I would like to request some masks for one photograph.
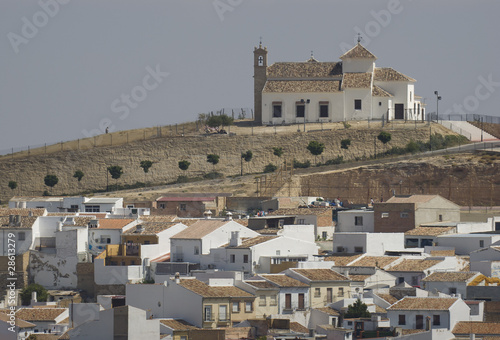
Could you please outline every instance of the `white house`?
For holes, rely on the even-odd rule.
[[[284,274],[267,274],[258,276],[280,288],[278,299],[278,314],[282,316],[284,315],[291,314],[297,311],[305,311],[310,308],[309,293],[310,286],[307,284]]]
[[[335,233],[333,243],[333,251],[339,253],[366,253],[369,255],[377,256],[384,255],[387,250],[397,250],[404,249],[404,233],[379,233],[357,232],[343,232],[341,233]]]
[[[132,228],[138,224],[138,220],[134,219],[121,219],[113,218],[97,219],[91,219],[89,223],[88,236],[89,251],[96,256],[106,249],[106,244],[121,244],[122,233]]]
[[[358,209],[354,210],[339,211],[337,214],[337,224],[335,228],[336,232],[374,232],[374,214],[373,210],[367,210]]]
[[[387,308],[387,314],[390,321],[390,326],[406,329],[423,329],[427,330],[434,329],[443,329],[452,330],[457,322],[469,320],[470,309],[462,299],[454,297],[446,298],[422,297],[406,297]]]
[[[500,246],[491,246],[477,250],[470,253],[470,269],[474,271],[479,271],[484,275],[490,277],[500,277]]]
[[[424,109],[414,91],[415,80],[391,68],[375,66],[376,57],[359,43],[340,57],[341,62],[318,62],[313,56],[307,62],[277,62],[267,67],[267,49],[260,47],[254,50],[254,86],[256,120],[268,125],[313,122],[335,122],[349,120],[383,119],[410,120],[424,120]]]
[[[33,333],[47,333],[49,332],[60,335],[66,331],[69,326],[68,318],[69,312],[67,308],[20,308],[16,313],[16,319],[27,321],[36,325],[34,328]]]
[[[9,208],[44,208],[49,212],[108,212],[112,213],[123,207],[123,198],[118,198],[108,197],[100,198],[76,197],[62,197],[50,196],[48,197],[13,197],[9,202]]]
[[[496,234],[455,234],[451,235],[441,235],[437,237],[437,245],[443,247],[454,247],[456,255],[467,255],[474,251],[491,246],[495,243],[500,241],[500,235]]]
[[[229,242],[231,237],[231,232],[239,232],[239,237],[246,238],[259,236],[258,233],[234,221],[229,220],[202,219],[193,224],[186,229],[171,237],[171,262],[182,262],[201,263],[203,255],[209,254],[211,249],[219,247]]]
[[[430,292],[435,293],[440,292],[451,295],[459,294],[463,299],[467,299],[467,286],[478,277],[482,274],[478,272],[463,272],[441,271],[436,271],[426,277],[422,281],[424,284],[424,289]]]

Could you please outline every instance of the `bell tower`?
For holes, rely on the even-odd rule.
[[[259,46],[254,48],[254,122],[261,124],[262,122],[262,92],[266,82],[267,78],[267,47],[262,48],[262,41],[260,41]]]

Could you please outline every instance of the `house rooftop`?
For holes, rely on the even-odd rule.
[[[365,256],[358,259],[357,259],[352,263],[348,266],[357,267],[372,267],[383,268],[392,263],[400,258],[401,257],[393,256]]]
[[[245,283],[254,287],[258,289],[277,289],[276,285],[273,284],[268,281],[264,280],[250,280],[252,279],[244,281]]]
[[[409,272],[418,272],[426,270],[431,267],[443,261],[442,260],[438,260],[416,259],[404,259],[404,260],[395,265],[390,267],[386,269],[386,271]]]
[[[416,82],[416,80],[408,76],[404,75],[404,74],[389,67],[377,67],[375,68],[374,77],[374,81],[381,81],[385,82],[390,81]]]
[[[40,216],[45,216],[47,213],[45,208],[0,208],[0,216],[3,217],[7,217],[11,215],[27,216],[31,216],[30,215],[35,217]]]
[[[377,59],[375,55],[374,55],[358,42],[355,46],[341,56],[340,55],[340,59],[346,59],[350,58],[355,59]]]
[[[25,328],[32,328],[36,327],[36,325],[32,323],[26,321],[19,318],[16,318],[15,322],[16,326],[22,329]],[[8,322],[11,321],[10,318],[10,316],[3,312],[0,312],[0,321]]]
[[[390,198],[385,202],[383,203],[425,203],[439,196],[439,195],[402,195],[398,196],[394,196]]]
[[[434,272],[421,281],[428,282],[466,282],[476,276],[480,274],[479,272]]]
[[[297,333],[309,334],[309,329],[306,327],[297,322],[290,322],[290,331]]]
[[[20,308],[16,313],[16,317],[23,320],[32,322],[49,321],[54,321],[56,318],[67,310],[66,308]]]
[[[316,207],[314,208],[286,208],[278,209],[269,213],[269,214],[264,217],[271,216],[286,216],[307,215],[320,215],[329,214],[330,217],[332,214],[333,209],[330,207]]]
[[[215,197],[210,197],[212,196],[204,197],[177,197],[173,196],[175,197],[161,197],[156,200],[158,202],[198,202],[213,201],[217,198]]]
[[[389,310],[448,310],[455,302],[459,300],[458,298],[445,298],[423,297],[404,297],[404,298],[395,303],[386,309]]]
[[[364,254],[357,254],[359,255],[345,256],[329,256],[324,259],[326,261],[333,261],[335,264],[335,266],[346,266],[350,264],[350,263],[354,261],[358,258],[362,256]]]
[[[177,223],[159,222],[146,222],[140,224],[135,227],[137,228],[131,228],[124,232],[123,234],[130,235],[130,234],[139,235],[155,235],[163,231],[168,229]]]
[[[300,281],[290,277],[283,274],[268,274],[264,275],[259,276],[267,280],[280,287],[308,287],[310,286]]]
[[[246,292],[241,289],[234,286],[212,286],[208,285],[203,282],[196,279],[181,279],[179,285],[195,293],[204,297],[255,297],[251,294]]]
[[[465,321],[459,321],[455,326],[451,332],[455,335],[470,334],[474,333],[476,336],[483,335],[500,335],[500,323],[492,322]]]
[[[339,316],[340,315],[338,311],[330,307],[322,307],[318,308],[313,308],[329,315],[335,316]]]
[[[272,80],[279,79],[333,79],[331,78],[340,80],[342,76],[342,62],[313,62],[315,63],[307,62],[275,62],[267,68],[268,79]]]
[[[160,319],[160,323],[172,329],[177,331],[186,330],[198,329],[199,328],[195,326],[182,319]]]
[[[384,300],[392,305],[393,304],[397,302],[398,300],[397,298],[390,294],[377,293],[375,294]]]
[[[436,236],[446,234],[455,229],[456,228],[452,226],[450,227],[436,227],[432,226],[434,227],[417,227],[413,229],[409,230],[405,232],[405,236]]]
[[[292,93],[296,92],[301,93],[319,93],[326,92],[331,93],[340,92],[341,90],[340,86],[341,82],[340,80],[268,80],[265,85],[263,92],[268,93]]]
[[[294,269],[296,268],[290,270],[301,275],[311,281],[350,281],[346,276],[342,275],[331,269]]]
[[[371,72],[369,73],[344,73],[343,78],[342,85],[342,89],[349,88],[370,88],[372,85],[372,74]]]
[[[141,222],[174,222],[177,216],[175,215],[143,215],[139,218]]]
[[[90,204],[112,204],[122,200],[122,198],[110,197],[94,197],[96,198],[91,198],[85,201],[83,204],[87,205]]]
[[[172,239],[200,239],[209,234],[213,232],[231,221],[222,220],[206,219],[198,220],[187,228],[179,233],[170,238]],[[185,223],[181,221],[181,223]]]
[[[249,248],[256,245],[275,239],[279,237],[280,236],[255,236],[257,237],[243,239],[241,245],[233,247],[227,244],[222,247],[231,248],[236,248],[240,249]]]
[[[129,224],[135,221],[135,219],[118,219],[112,218],[114,219],[99,219],[99,225],[98,229],[122,229]]]

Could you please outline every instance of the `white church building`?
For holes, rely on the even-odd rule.
[[[309,122],[337,122],[342,121],[376,119],[408,121],[424,120],[425,115],[423,106],[414,92],[414,84],[416,80],[390,68],[375,66],[376,57],[359,43],[341,56],[339,62],[319,62],[313,56],[305,62],[277,62],[267,67],[267,48],[263,48],[261,44],[254,49],[254,99],[255,121],[265,125],[291,124]]]

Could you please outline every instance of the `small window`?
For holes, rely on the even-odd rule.
[[[236,302],[232,302],[232,312],[235,313],[239,313],[240,311],[240,304],[237,300]]]
[[[258,66],[263,66],[264,64],[264,60],[263,56],[259,56],[258,59]]]
[[[19,232],[18,235],[18,240],[20,241],[24,241],[25,239],[25,232]]]
[[[251,301],[247,301],[246,303],[245,301],[245,312],[249,313],[253,311],[253,305]]]
[[[338,248],[337,246],[337,252],[340,253],[345,251],[344,247],[339,246]]]
[[[149,240],[145,240],[144,243],[146,245],[148,245],[152,242]]]
[[[419,241],[418,239],[414,238],[409,238],[407,239],[406,240],[406,247],[409,248],[414,248],[418,247]]]
[[[165,209],[166,208],[166,204],[164,203],[160,203],[159,208],[161,209]]]
[[[276,255],[279,256],[280,256],[280,250],[276,250]]]
[[[180,340],[187,340],[187,336],[180,336]]]
[[[339,287],[338,290],[338,295],[339,297],[343,297],[344,295],[344,289],[343,287]]]
[[[180,204],[179,206],[179,210],[184,211],[186,211],[186,204]]]
[[[328,236],[328,235],[326,231],[323,231],[322,234],[322,238],[326,240]]]
[[[297,224],[301,225],[305,224],[305,219],[297,219]]]
[[[230,263],[235,263],[235,254],[231,254],[230,257]]]
[[[439,222],[442,222],[443,221],[443,217],[440,213],[439,218]]]
[[[314,295],[314,297],[320,297],[321,295],[321,289],[319,288],[315,288]]]
[[[353,324],[353,322],[351,321],[349,321],[347,322],[348,326],[352,326]]]
[[[355,225],[358,226],[362,226],[363,224],[363,217],[361,216],[355,216]]]
[[[204,308],[204,320],[207,321],[212,321],[212,306],[210,305],[206,305]]]
[[[259,306],[266,306],[266,296],[264,295],[260,295],[259,298]]]
[[[194,249],[194,255],[198,255],[199,253],[199,246],[195,246]]]
[[[418,276],[412,276],[412,286],[417,286],[418,284]]]
[[[381,214],[381,218],[388,218],[389,217],[389,213],[387,212],[382,212]]]
[[[227,310],[227,305],[219,305],[219,321],[225,321],[229,320],[227,318],[228,315]]]
[[[270,306],[276,306],[277,304],[277,297],[275,296],[270,296]]]
[[[379,106],[382,106],[382,102],[379,102]]]
[[[355,99],[354,102],[354,109],[357,110],[361,110],[362,108],[362,103],[361,99]]]
[[[401,212],[400,215],[401,218],[408,218],[409,216],[408,212]]]
[[[484,246],[484,240],[479,240],[479,247],[483,248]]]
[[[272,105],[273,111],[273,118],[281,118],[282,116],[282,104],[280,103],[273,103],[273,107]]]
[[[451,294],[455,294],[457,293],[457,289],[455,287],[451,287],[450,286],[449,291],[450,296]]]
[[[437,326],[440,325],[440,315],[433,315],[433,325]]]
[[[400,314],[398,320],[398,325],[406,325],[406,316],[404,314]]]
[[[354,247],[355,254],[356,253],[363,253],[363,247]]]
[[[320,104],[319,108],[320,118],[328,118],[329,116],[329,107],[328,103],[320,103]]]
[[[303,104],[296,104],[296,117],[299,118],[304,118],[305,116],[305,105]]]
[[[248,263],[249,261],[249,255],[245,254],[244,256],[243,254],[243,261],[244,263]]]

